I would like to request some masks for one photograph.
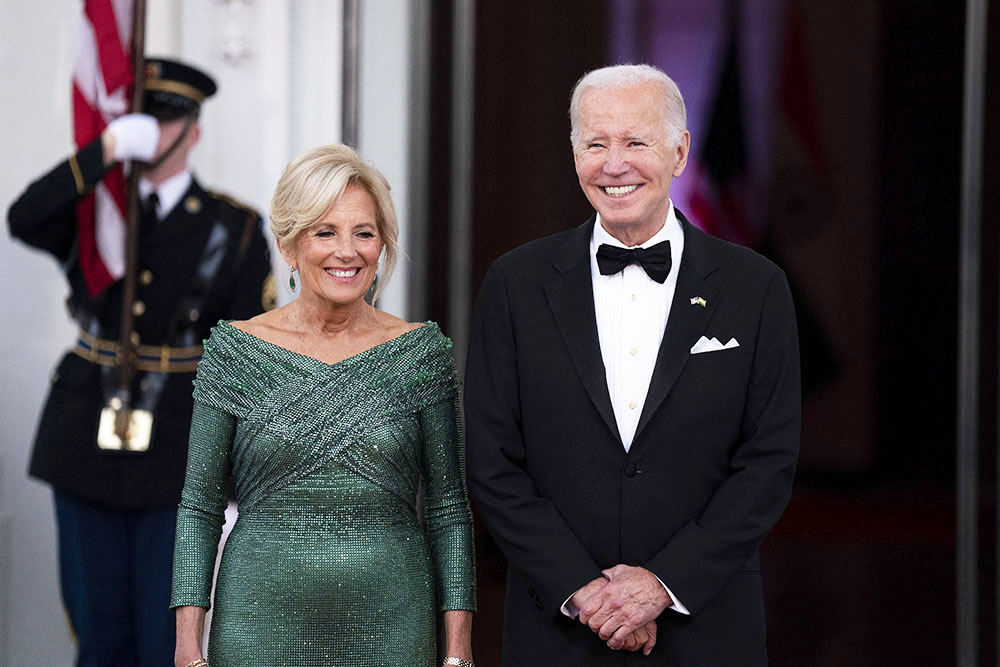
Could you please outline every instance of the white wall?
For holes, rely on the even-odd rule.
[[[399,245],[403,249],[391,284],[381,295],[378,307],[402,317],[406,317],[409,259],[405,249],[409,247],[408,223],[410,203],[408,167],[410,86],[409,62],[411,33],[409,3],[396,0],[364,0],[361,4],[360,29],[360,78],[359,149],[363,156],[377,167],[389,181],[400,226]]]
[[[48,487],[27,478],[26,471],[32,438],[50,373],[60,353],[72,339],[73,330],[62,306],[66,293],[63,277],[53,259],[12,242],[6,232],[0,234],[0,263],[5,277],[0,286],[0,377],[0,537],[0,625],[0,665],[70,665],[72,647],[58,593],[52,500]],[[36,3],[3,0],[0,4],[0,78],[4,91],[0,107],[0,143],[5,159],[0,162],[0,209],[4,211],[32,177],[39,175],[71,151],[70,112],[70,72],[80,4],[73,0]]]
[[[207,101],[200,117],[205,132],[191,159],[195,174],[204,185],[246,202],[265,215],[273,188],[285,164],[305,148],[340,140],[340,99],[342,8],[340,1],[320,0],[260,0],[256,2],[207,3],[202,0],[150,1],[146,54],[182,59],[211,73],[219,85],[219,92]],[[282,301],[292,297],[287,288],[287,270],[275,252],[273,258]]]
[[[147,54],[182,58],[211,72],[219,80],[220,93],[206,104],[202,117],[204,136],[192,159],[196,174],[205,186],[227,192],[264,212],[278,174],[289,159],[308,147],[340,139],[341,3],[328,0],[262,0],[226,3],[197,0],[148,0]],[[49,488],[26,477],[30,446],[52,367],[73,339],[74,329],[61,305],[66,295],[65,281],[52,258],[12,241],[6,231],[0,234],[0,262],[5,278],[0,287],[0,444],[0,665],[71,665],[73,650],[58,592],[53,512]],[[0,164],[0,210],[4,213],[26,184],[71,153],[70,112],[70,74],[81,3],[77,0],[50,0],[42,3],[0,0],[0,142],[5,158]],[[410,2],[368,0],[362,4],[361,150],[390,180],[405,239],[408,202],[406,163]],[[402,264],[379,306],[402,315],[406,308],[406,268]],[[287,278],[287,269],[278,273],[280,286]]]

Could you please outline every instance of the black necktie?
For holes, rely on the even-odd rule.
[[[145,219],[153,223],[158,222],[158,214],[157,210],[159,201],[158,196],[155,191],[148,195],[143,204],[143,211]]]
[[[597,250],[596,257],[600,273],[604,276],[620,272],[630,264],[636,263],[640,265],[651,279],[662,284],[668,276],[671,266],[670,241],[664,241],[647,248],[623,248],[602,243]]]

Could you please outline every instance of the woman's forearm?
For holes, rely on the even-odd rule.
[[[184,667],[190,663],[202,657],[202,644],[204,629],[204,625],[207,609],[195,606],[180,606],[175,609],[176,625],[175,667]]]
[[[472,657],[471,636],[473,612],[461,610],[450,610],[444,612],[445,647],[445,655],[471,661]]]

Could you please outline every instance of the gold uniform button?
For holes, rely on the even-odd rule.
[[[202,203],[197,197],[193,196],[189,196],[185,199],[184,206],[185,210],[190,214],[194,215],[200,212],[202,208]]]
[[[633,293],[631,296],[631,300],[633,301],[637,301],[639,297],[638,294]]]
[[[639,351],[635,348],[632,348],[630,351],[630,355],[632,356],[636,356],[638,352]]]
[[[629,408],[633,410],[636,409],[636,403],[632,402],[631,401],[628,405]]]
[[[151,271],[147,269],[145,269],[139,273],[139,281],[143,286],[147,286],[151,284],[153,280],[153,275]]]
[[[130,340],[133,345],[138,346],[141,340],[140,336],[137,332],[133,331],[130,335]]]
[[[132,311],[133,315],[137,317],[141,317],[145,312],[145,306],[144,302],[140,300],[136,300],[132,305]]]

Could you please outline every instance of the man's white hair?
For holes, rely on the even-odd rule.
[[[569,111],[571,123],[571,142],[574,148],[578,147],[579,139],[579,105],[583,92],[593,88],[605,90],[620,90],[651,82],[659,84],[663,92],[664,119],[666,136],[673,145],[679,144],[686,127],[686,110],[683,98],[675,82],[661,70],[648,64],[625,64],[595,69],[582,76],[573,89]]]

